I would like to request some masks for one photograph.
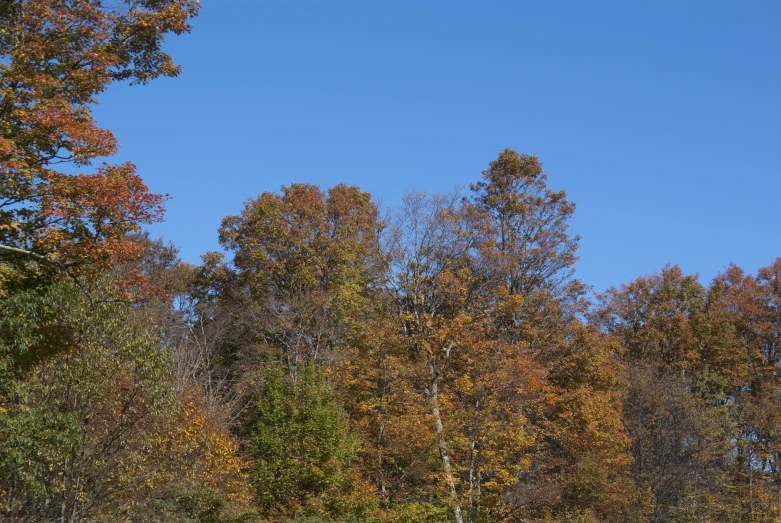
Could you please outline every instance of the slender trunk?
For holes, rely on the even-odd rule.
[[[470,449],[469,472],[469,483],[468,504],[467,521],[471,523],[473,521],[474,517],[477,476],[476,475],[476,447],[477,431],[478,413],[480,405],[479,399],[475,401],[475,413],[473,419],[472,427],[470,433]]]
[[[383,507],[388,507],[388,496],[386,484],[386,477],[383,460],[384,458],[383,448],[384,432],[384,423],[386,412],[386,401],[388,381],[385,364],[385,353],[381,344],[377,344],[378,358],[378,368],[382,369],[378,386],[379,406],[377,415],[378,427],[376,442],[378,454],[378,463],[377,480]]]
[[[464,523],[460,507],[453,474],[449,456],[447,449],[447,445],[442,421],[440,413],[438,397],[438,375],[434,374],[432,378],[430,391],[431,407],[431,411],[434,418],[438,440],[441,459],[449,490],[451,499],[453,503],[455,523]]]
[[[383,457],[382,452],[380,452],[378,460],[379,474],[378,472],[379,487],[381,499],[381,502],[384,507],[388,506],[388,498],[384,472],[383,469]]]
[[[378,473],[377,480],[383,506],[387,506],[388,502],[383,460],[382,440],[384,429],[384,425],[380,424],[377,437],[378,459]]]
[[[63,469],[63,475],[66,479],[65,488],[61,495],[60,512],[60,523],[65,523],[66,521],[67,498],[69,493],[69,461],[66,456]]]
[[[73,505],[70,520],[71,523],[74,523],[78,521],[77,515],[77,511],[78,503],[77,501],[80,489],[80,485],[81,475],[77,476],[76,484],[75,493]]]
[[[750,461],[749,462],[749,500],[751,520],[752,522],[755,521],[754,516],[754,512],[753,479],[753,473],[752,473]]]

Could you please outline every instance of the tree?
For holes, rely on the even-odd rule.
[[[534,474],[527,474],[535,481],[525,482],[517,491],[521,496],[518,503],[527,511],[532,511],[535,504],[560,514],[574,513],[587,514],[600,521],[615,521],[627,513],[628,500],[631,490],[630,466],[632,462],[630,451],[631,440],[623,424],[622,409],[625,398],[621,393],[626,369],[614,356],[620,351],[619,340],[578,323],[550,363],[547,390],[540,404],[542,412],[540,456],[530,456],[536,465]],[[544,493],[534,491],[544,484]]]
[[[604,329],[620,337],[623,347],[620,353],[628,368],[628,388],[624,400],[624,422],[632,438],[633,475],[636,491],[632,504],[634,513],[654,521],[706,519],[712,521],[729,521],[738,516],[734,508],[737,503],[731,482],[728,463],[738,434],[730,412],[733,402],[731,389],[745,364],[732,334],[732,322],[716,304],[721,294],[718,284],[706,290],[693,275],[685,275],[678,266],[667,266],[661,272],[640,278],[618,289],[612,288],[605,294],[597,317]]]
[[[546,184],[547,177],[537,157],[521,154],[512,149],[504,149],[482,174],[485,180],[472,185],[473,203],[488,219],[492,239],[490,260],[497,276],[503,279],[511,295],[528,296],[535,291],[542,290],[555,291],[573,275],[579,238],[568,233],[568,221],[574,213],[575,205],[566,199],[565,191],[553,192]]]
[[[448,439],[453,434],[446,431],[440,389],[450,370],[451,355],[465,349],[461,336],[468,331],[472,322],[465,309],[473,297],[473,281],[469,269],[469,253],[473,238],[459,226],[456,196],[436,196],[429,199],[423,193],[406,196],[405,205],[393,232],[393,263],[389,265],[389,280],[394,291],[398,312],[397,322],[403,333],[413,371],[412,376],[415,388],[424,392],[434,431],[430,438],[437,446],[447,495],[456,523],[463,523],[462,502],[456,483],[456,472],[452,463]]]
[[[655,361],[686,368],[695,358],[697,345],[695,322],[701,314],[705,304],[706,292],[696,275],[684,275],[680,267],[668,265],[659,273],[646,277],[642,277],[619,289],[611,288],[601,298],[603,303],[598,318],[607,330],[622,337],[630,358],[642,360]]]
[[[142,84],[161,76],[175,76],[180,70],[162,49],[163,39],[169,33],[180,34],[189,30],[188,20],[199,12],[198,0],[154,0],[107,2],[100,0],[3,0],[0,4],[0,202],[0,262],[20,268],[32,260],[45,268],[72,271],[83,265],[95,264],[106,267],[112,260],[130,255],[136,248],[126,233],[161,217],[163,197],[149,193],[132,164],[114,165],[103,164],[92,174],[65,175],[62,166],[78,169],[117,152],[117,141],[110,131],[97,127],[89,107],[97,101],[97,96],[116,80]]]
[[[439,473],[442,485],[431,485],[441,502],[450,505],[454,521],[492,521],[504,518],[503,496],[518,480],[519,473],[525,466],[523,455],[534,443],[523,414],[526,401],[541,390],[544,370],[533,362],[524,344],[511,344],[497,335],[493,325],[496,282],[485,270],[480,255],[486,241],[485,222],[472,206],[464,205],[457,194],[428,197],[422,194],[412,194],[406,197],[402,210],[390,233],[388,282],[396,304],[395,318],[407,348],[410,388],[421,391],[423,403],[427,405],[430,427],[427,439],[439,452]]]
[[[117,141],[110,132],[97,126],[89,108],[114,80],[144,83],[161,75],[174,76],[179,70],[161,47],[166,34],[187,32],[189,19],[199,12],[196,0],[154,0],[106,2],[98,0],[0,0],[0,403],[3,407],[5,442],[17,441],[16,447],[3,445],[5,474],[13,484],[6,492],[10,509],[46,519],[53,516],[53,498],[61,504],[59,518],[78,519],[112,496],[105,489],[113,470],[96,471],[95,462],[117,459],[118,435],[147,416],[123,418],[121,400],[128,400],[124,408],[150,412],[164,381],[161,361],[153,357],[155,341],[145,335],[130,341],[130,326],[114,324],[121,315],[108,303],[125,297],[105,290],[118,282],[107,281],[105,269],[138,256],[141,246],[131,234],[143,224],[161,219],[164,197],[149,193],[132,164],[100,166],[90,174],[69,174],[117,151]],[[106,392],[108,373],[116,380],[125,380],[132,391],[131,397]],[[116,416],[106,423],[109,434],[97,435],[87,419]],[[94,295],[84,294],[89,280],[103,287]],[[95,457],[93,444],[103,448],[107,455]],[[114,340],[106,334],[110,325],[118,328]],[[70,286],[62,284],[60,275],[71,276]],[[90,372],[95,372],[95,384],[83,378]],[[99,391],[106,397],[85,398]],[[144,286],[142,278],[128,283]],[[88,270],[92,279],[79,277]]]
[[[209,494],[211,500],[225,500],[224,513],[246,507],[252,502],[237,445],[221,415],[207,408],[199,390],[175,391],[171,362],[160,327],[143,320],[146,316],[135,307],[117,300],[105,275],[89,297],[71,279],[46,287],[46,292],[20,293],[5,302],[5,313],[0,319],[0,363],[10,358],[24,364],[4,365],[0,383],[0,492],[3,500],[2,516],[13,520],[82,521],[144,518],[148,502],[155,504],[184,496]]]
[[[382,297],[374,302],[375,310],[357,329],[342,357],[337,358],[329,374],[334,383],[338,400],[348,415],[350,430],[361,442],[357,465],[366,479],[375,486],[382,514],[387,514],[391,511],[426,498],[436,481],[436,466],[432,466],[436,444],[431,435],[430,409],[417,390],[413,388],[415,369],[410,365],[407,346],[392,312],[395,305]]]
[[[356,456],[357,442],[348,435],[343,415],[328,389],[324,385],[322,376],[311,367],[306,367],[299,372],[297,381],[271,370],[266,373],[258,401],[248,409],[240,429],[246,451],[254,461],[248,473],[258,496],[262,512],[269,516],[333,515],[360,514],[362,501],[361,482],[347,466]]]
[[[735,446],[733,478],[741,495],[742,508],[752,521],[771,521],[781,515],[781,507],[777,494],[781,485],[781,411],[778,402],[781,386],[778,369],[781,364],[781,277],[781,259],[776,259],[771,265],[761,268],[756,276],[747,275],[742,269],[733,265],[715,279],[711,288],[709,310],[720,319],[727,319],[731,327],[729,344],[740,356],[736,359],[743,362],[737,369],[727,373],[725,381],[730,386],[725,397],[730,401],[732,417],[738,428],[734,436]],[[723,351],[713,350],[714,355],[721,355]]]
[[[224,248],[233,253],[233,273],[225,271],[225,277],[234,278],[232,301],[244,300],[247,322],[270,353],[282,358],[294,379],[299,367],[309,362],[327,361],[355,320],[366,302],[376,279],[373,263],[380,224],[376,207],[368,194],[355,187],[339,185],[324,192],[312,185],[294,184],[283,189],[283,195],[265,193],[247,203],[241,215],[224,218],[220,231],[220,241]]]

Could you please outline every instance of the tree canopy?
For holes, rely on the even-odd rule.
[[[98,127],[90,112],[99,95],[114,82],[141,84],[180,72],[164,48],[165,37],[186,32],[200,8],[198,0],[0,0],[0,522],[362,522],[375,523],[776,522],[781,516],[781,258],[751,275],[733,264],[709,283],[673,264],[596,296],[575,274],[580,238],[569,230],[576,205],[550,184],[539,158],[507,148],[490,161],[468,193],[408,193],[396,208],[382,210],[372,195],[355,186],[293,183],[250,199],[216,230],[222,251],[205,253],[197,266],[181,261],[175,247],[142,231],[144,225],[162,219],[165,196],[150,193],[132,164],[109,163],[119,144],[110,131]]]

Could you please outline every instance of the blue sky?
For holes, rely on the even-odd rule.
[[[217,229],[223,216],[237,213],[246,199],[293,182],[358,184],[392,206],[411,188],[438,193],[477,181],[488,162],[507,146],[541,157],[553,189],[565,189],[578,208],[571,229],[582,236],[577,276],[600,291],[675,262],[707,282],[731,260],[752,272],[781,256],[781,30],[781,2],[655,1],[642,2],[362,1],[205,0],[191,35],[171,39],[167,47],[184,69],[182,76],[139,87],[111,86],[94,112],[100,124],[114,131],[123,146],[118,159],[133,161],[152,190],[172,195],[165,222],[152,230],[179,245],[184,259],[197,263],[200,254],[218,248]]]

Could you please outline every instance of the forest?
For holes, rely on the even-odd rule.
[[[165,37],[187,33],[201,6],[197,0],[0,0],[0,517],[6,522],[365,522],[370,523],[485,522],[590,523],[777,522],[781,514],[781,257],[752,275],[733,264],[707,284],[673,264],[597,295],[574,275],[580,238],[568,229],[576,208],[562,189],[551,187],[539,158],[508,148],[500,151],[466,190],[430,194],[410,191],[395,208],[382,208],[371,194],[345,184],[327,188],[298,182],[254,196],[218,227],[221,251],[204,253],[201,264],[182,262],[173,243],[152,237],[143,227],[162,220],[166,196],[150,193],[132,163],[110,163],[119,142],[91,116],[96,97],[115,83],[143,84],[181,71],[163,47]]]

